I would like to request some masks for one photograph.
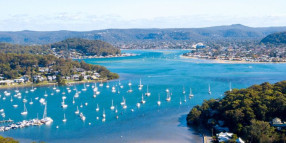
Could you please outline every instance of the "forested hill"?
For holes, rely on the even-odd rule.
[[[68,39],[52,44],[51,43],[51,48],[55,48],[56,52],[66,53],[71,51],[75,51],[79,53],[81,53],[81,55],[87,56],[94,55],[101,56],[116,55],[121,54],[120,49],[114,47],[110,44],[99,40],[89,40],[77,38],[70,38],[72,39]]]
[[[277,33],[271,34],[267,36],[263,39],[262,38],[261,43],[270,44],[286,44],[286,32],[281,32]]]
[[[53,43],[70,38],[81,38],[93,40],[101,40],[112,44],[117,43],[130,43],[134,42],[157,41],[166,41],[189,40],[214,40],[223,39],[221,40],[230,39],[247,39],[251,38],[253,39],[260,40],[266,36],[273,33],[278,32],[286,31],[286,27],[275,27],[255,28],[237,24],[233,25],[223,26],[208,27],[204,28],[180,28],[158,29],[114,29],[98,30],[81,32],[69,31],[30,31],[8,32],[0,32],[0,42],[4,42],[20,44],[49,44]]]
[[[217,99],[205,100],[202,105],[198,105],[194,107],[190,112],[187,117],[187,124],[196,126],[199,125],[207,127],[210,129],[216,126],[228,127],[230,131],[242,137],[248,142],[286,142],[286,130],[277,130],[269,124],[273,119],[277,117],[284,121],[286,120],[286,81],[282,81],[274,84],[271,84],[267,82],[260,85],[254,85],[248,88],[244,89],[234,89],[230,91],[225,92],[225,96],[221,99]]]
[[[27,54],[33,54],[44,55],[53,54],[62,57],[70,57],[70,53],[73,53],[80,56],[103,56],[116,55],[121,54],[121,53],[120,49],[114,47],[110,44],[99,40],[89,40],[77,38],[71,38],[73,39],[68,39],[55,43],[51,44],[39,45],[24,45],[5,43],[0,43],[0,53],[6,53]]]

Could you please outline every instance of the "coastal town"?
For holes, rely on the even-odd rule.
[[[286,62],[286,51],[284,46],[274,46],[270,47],[263,45],[255,46],[251,48],[250,48],[246,46],[240,46],[236,45],[232,46],[218,46],[214,47],[208,46],[202,43],[196,43],[198,44],[193,44],[192,47],[191,52],[190,52],[183,54],[183,57],[189,58],[200,59],[215,60],[218,62],[229,62],[250,63],[263,63],[268,62],[266,63],[274,62],[272,63]]]

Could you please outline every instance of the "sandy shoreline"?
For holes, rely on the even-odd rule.
[[[286,62],[257,62],[241,61],[233,61],[227,60],[213,59],[209,59],[194,57],[181,55],[180,57],[183,58],[192,59],[196,59],[208,61],[212,61],[211,63],[227,64],[285,64]]]

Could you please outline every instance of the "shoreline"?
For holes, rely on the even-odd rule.
[[[195,57],[180,55],[181,58],[192,59],[196,59],[208,61],[214,61],[210,63],[225,64],[285,64],[286,62],[257,62],[241,61],[232,61],[228,60],[212,59],[208,59]]]
[[[122,54],[119,56],[107,56],[103,57],[97,56],[90,57],[88,56],[80,58],[72,58],[73,60],[86,59],[101,59],[116,58],[127,57],[131,57],[138,56],[138,54],[128,53],[124,53],[126,54]]]
[[[55,82],[47,82],[36,84],[34,84],[31,82],[24,84],[17,84],[9,86],[7,85],[3,85],[5,86],[0,85],[0,90],[3,89],[7,89],[22,88],[34,86],[35,87],[39,87],[52,86],[56,84],[57,86],[57,83]],[[59,85],[62,86],[67,86],[75,84],[93,83],[96,83],[101,82],[101,81],[101,80],[86,80],[82,81],[75,81],[67,82],[67,84],[65,85]],[[113,80],[105,80],[107,79],[103,80],[102,81],[102,82],[112,81]],[[117,79],[112,79],[115,80]]]

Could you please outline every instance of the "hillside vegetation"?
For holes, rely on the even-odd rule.
[[[225,126],[229,128],[231,132],[235,133],[242,137],[249,142],[286,142],[286,129],[277,130],[269,124],[271,120],[277,117],[285,121],[286,119],[286,81],[282,81],[274,84],[267,83],[267,82],[260,85],[254,85],[248,88],[244,89],[234,89],[233,91],[229,91],[225,92],[225,97],[217,100],[213,99],[204,101],[202,105],[198,105],[192,108],[187,117],[187,122],[189,125],[200,126],[208,127],[210,129],[216,125],[217,125],[219,121],[223,121]]]
[[[261,42],[267,44],[286,44],[286,32],[281,32],[277,33],[271,34],[262,39]]]
[[[91,40],[76,38],[70,38],[72,39],[68,39],[52,44],[51,43],[51,48],[55,48],[56,50],[56,52],[67,53],[65,52],[75,51],[79,53],[81,53],[81,55],[86,56],[94,55],[101,56],[116,55],[121,54],[120,49],[118,49],[114,47],[110,44],[99,40]]]

